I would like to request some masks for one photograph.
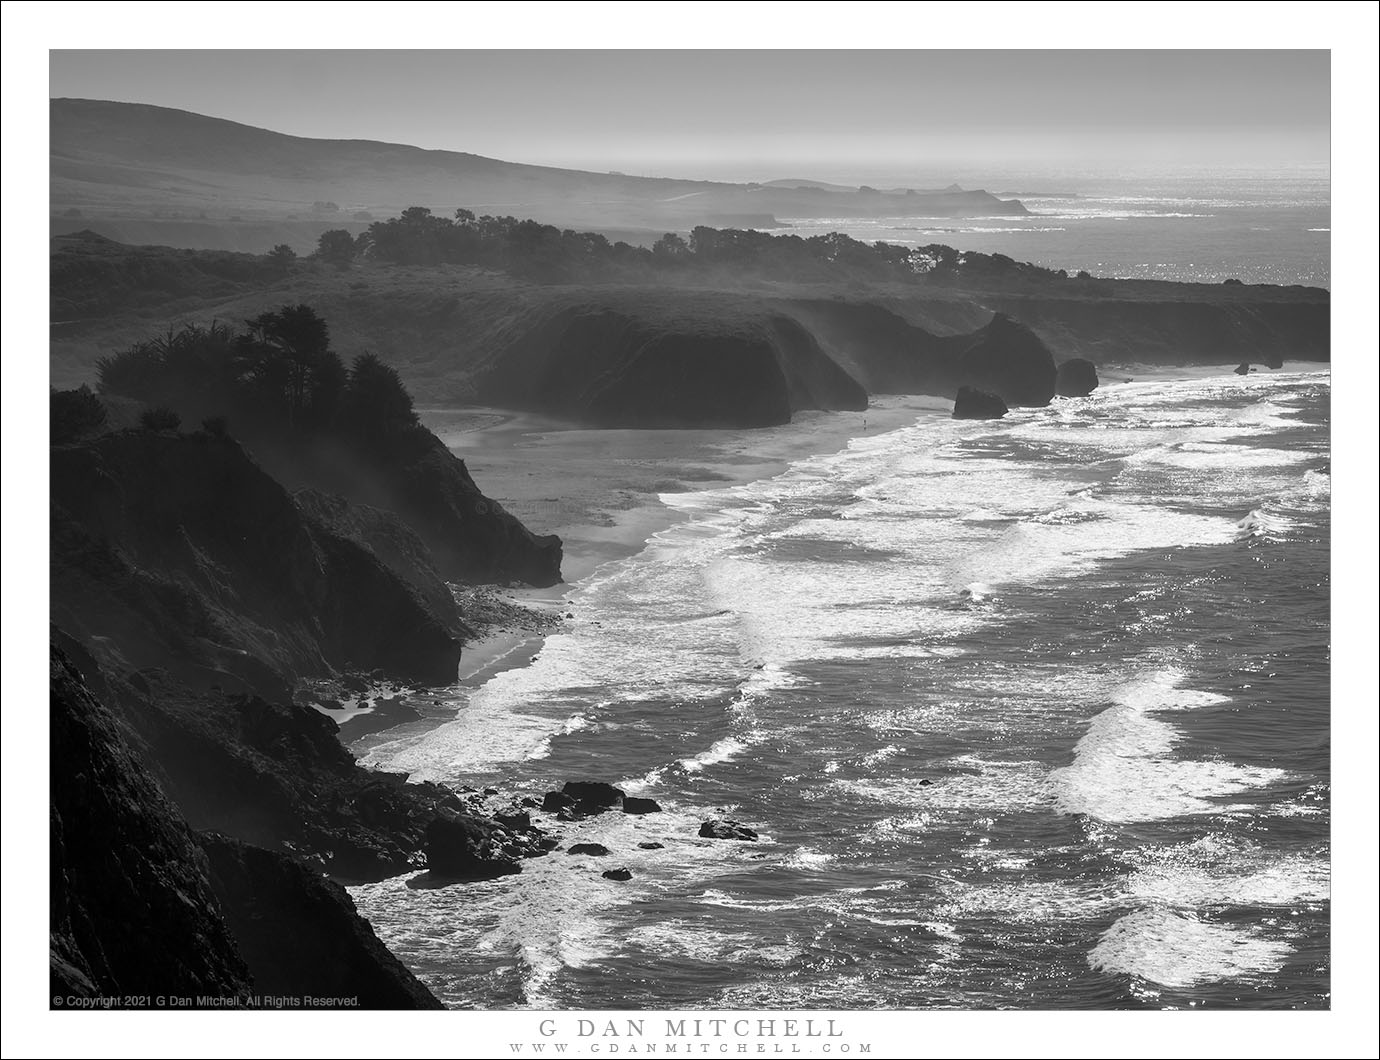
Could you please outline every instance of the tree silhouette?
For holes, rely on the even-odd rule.
[[[326,262],[338,265],[348,265],[354,258],[356,249],[354,237],[346,230],[338,229],[323,232],[318,241],[316,256]]]

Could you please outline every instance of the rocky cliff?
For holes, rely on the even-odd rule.
[[[81,668],[94,669],[94,661],[59,630],[50,651],[51,796],[50,815],[50,990],[66,1007],[68,997],[175,996],[179,1007],[250,1007],[263,994],[339,998],[358,1008],[441,1008],[439,1001],[383,946],[341,887],[287,854],[259,849],[220,835],[196,835],[168,799],[147,765],[149,749],[94,693]],[[95,671],[95,686],[107,696],[122,683]]]
[[[50,789],[50,984],[53,995],[198,994],[248,998],[252,980],[206,878],[206,861],[195,839],[127,745],[116,717],[89,692],[79,673],[61,651],[50,651],[50,752],[53,764]]]
[[[239,688],[278,698],[287,697],[298,678],[344,670],[381,670],[408,681],[442,685],[454,679],[461,649],[454,612],[438,613],[414,587],[398,577],[369,549],[312,518],[230,438],[205,432],[126,430],[51,449],[52,617],[116,668],[167,667],[195,686]]]
[[[659,297],[629,298],[614,294],[588,303],[547,307],[532,326],[504,348],[477,377],[477,395],[487,403],[531,408],[583,422],[619,427],[712,426],[766,426],[788,422],[793,413],[804,409],[863,409],[867,403],[867,390],[824,352],[809,329],[786,314],[772,311],[759,300],[662,292]]]

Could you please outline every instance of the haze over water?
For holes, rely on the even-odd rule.
[[[1031,215],[955,219],[891,218],[777,218],[790,227],[767,231],[808,236],[839,230],[857,239],[903,245],[947,244],[959,249],[1001,254],[1072,273],[1082,269],[1098,276],[1218,283],[1230,278],[1252,283],[1330,287],[1331,217],[1329,179],[1325,166],[1282,173],[1094,175],[1056,173],[1038,177],[1011,173],[985,179],[986,189],[1006,198],[1020,198]]]

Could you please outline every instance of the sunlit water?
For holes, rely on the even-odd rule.
[[[564,827],[563,841],[597,840],[614,852],[604,860],[553,853],[494,883],[411,891],[401,878],[352,890],[384,941],[449,1004],[487,1008],[1325,1007],[1329,993],[1328,374],[1323,370],[1121,384],[992,422],[958,422],[936,413],[748,486],[663,497],[689,516],[572,591],[574,620],[526,666],[457,699],[457,719],[424,735],[380,742],[369,760],[425,778],[544,791],[570,778],[607,779],[660,801],[666,812],[637,818],[614,813]],[[757,844],[697,839],[698,823],[722,809],[762,833]],[[601,869],[627,866],[635,875],[625,884],[600,878]]]
[[[1024,196],[1025,188],[989,188],[993,191],[1015,191],[1031,215],[966,218],[779,218],[791,227],[770,231],[806,237],[838,230],[864,241],[917,246],[939,243],[965,250],[995,253],[1057,269],[1086,270],[1094,275],[1214,283],[1233,277],[1247,283],[1290,284],[1330,287],[1330,186],[1326,172],[1306,172],[1266,177],[1126,178],[1049,177],[1033,182],[1032,191],[1072,192],[1076,194]]]

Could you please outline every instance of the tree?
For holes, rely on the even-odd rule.
[[[326,262],[340,266],[348,265],[355,257],[355,240],[348,231],[340,229],[326,231],[319,237],[316,256]]]
[[[652,250],[655,259],[659,262],[668,262],[686,258],[690,253],[690,247],[682,237],[675,233],[666,233],[653,245]]]
[[[288,305],[246,321],[249,333],[239,341],[245,362],[247,382],[267,400],[282,407],[289,427],[328,422],[335,412],[345,383],[345,372],[339,357],[330,350],[328,325],[309,305]]]
[[[271,262],[286,272],[297,257],[296,253],[288,244],[279,244],[274,246],[267,256]]]
[[[350,369],[343,403],[344,427],[354,433],[373,438],[399,433],[417,423],[411,397],[396,370],[371,353],[364,353],[355,358]]]

